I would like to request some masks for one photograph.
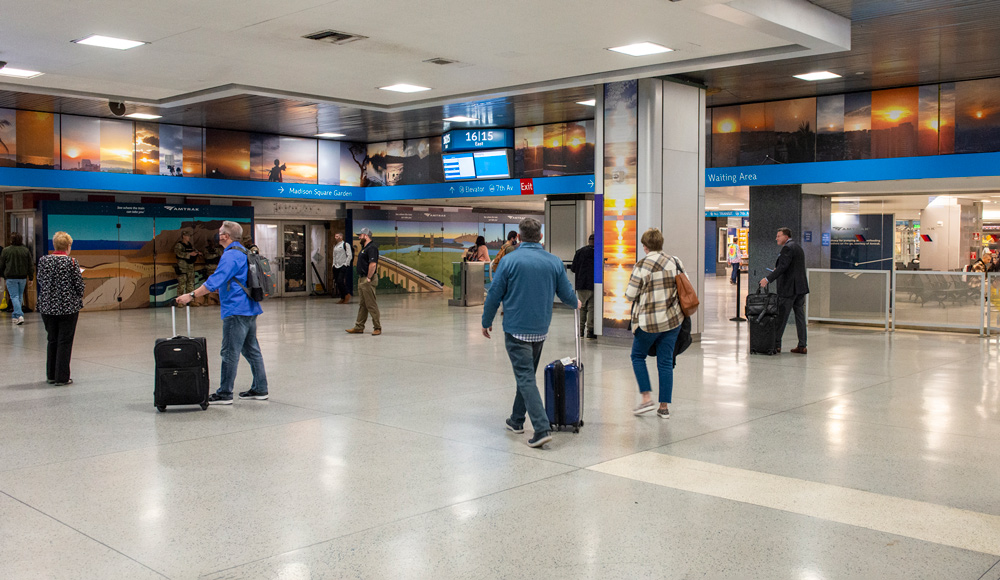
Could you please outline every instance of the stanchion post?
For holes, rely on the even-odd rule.
[[[747,320],[740,315],[741,286],[742,273],[737,269],[737,285],[736,304],[736,316],[728,320],[736,322],[743,322]]]

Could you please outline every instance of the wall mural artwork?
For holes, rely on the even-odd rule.
[[[45,169],[60,169],[60,115],[27,111],[16,111],[15,130],[16,164],[18,168]]]
[[[636,206],[637,199],[638,106],[637,80],[604,85],[604,122],[605,132],[603,177],[604,181],[603,233],[604,279],[603,331],[605,335],[627,336],[630,317],[630,303],[625,300],[625,293],[632,268],[637,260]]]
[[[16,167],[16,122],[17,116],[15,110],[5,109],[0,109],[0,167]]]
[[[250,180],[251,176],[251,163],[250,159],[251,147],[251,134],[242,132],[214,129],[205,129],[205,152],[204,161],[206,178]]]
[[[176,295],[176,257],[173,250],[183,228],[193,231],[192,242],[196,249],[204,251],[211,245],[217,246],[216,234],[224,219],[243,223],[245,231],[252,231],[253,207],[205,206],[42,201],[38,217],[42,222],[36,230],[43,239],[38,240],[50,253],[53,249],[51,239],[56,231],[66,231],[74,238],[73,255],[84,269],[83,275],[85,283],[84,309],[90,311],[166,306]],[[202,257],[196,266],[198,285],[207,278],[207,267]]]
[[[252,134],[250,143],[251,179],[261,181],[311,184],[317,184],[318,174],[317,162],[318,148],[317,141],[313,139],[296,138],[259,134]]]
[[[491,258],[495,256],[503,244],[509,231],[516,231],[520,221],[528,216],[542,220],[542,214],[529,213],[519,214],[484,213],[465,211],[427,211],[351,210],[352,227],[355,232],[364,227],[370,228],[380,251],[377,289],[387,292],[446,292],[450,296],[456,283],[454,263],[461,262],[467,250],[474,245],[478,236],[484,236]],[[360,251],[360,242],[354,239],[355,252]]]

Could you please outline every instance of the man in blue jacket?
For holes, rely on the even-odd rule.
[[[248,273],[247,249],[238,241],[242,238],[242,226],[236,222],[224,221],[219,231],[219,243],[224,249],[215,272],[199,287],[192,292],[178,296],[177,302],[183,306],[195,298],[214,292],[220,293],[221,316],[223,321],[223,333],[221,353],[222,360],[220,388],[208,398],[210,404],[232,405],[234,386],[240,353],[246,358],[250,365],[253,378],[250,390],[239,393],[239,399],[267,400],[269,395],[263,359],[256,335],[256,317],[263,312],[260,304],[250,298],[235,280],[246,286]]]
[[[530,418],[535,435],[526,443],[531,447],[541,447],[552,439],[551,428],[536,382],[537,368],[552,316],[554,296],[558,295],[563,304],[579,309],[580,304],[559,258],[545,251],[541,244],[541,223],[533,218],[526,218],[519,223],[520,243],[517,251],[506,256],[499,264],[485,301],[482,319],[483,335],[491,339],[492,323],[500,304],[504,305],[504,320],[505,344],[514,372],[517,388],[511,416],[506,421],[507,430],[523,434],[526,411]]]

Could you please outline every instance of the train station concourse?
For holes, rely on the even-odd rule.
[[[1000,3],[986,0],[653,0],[485,3],[322,0],[132,3],[8,2],[0,29],[0,580],[43,579],[625,578],[896,579],[1000,580],[1000,126]]]

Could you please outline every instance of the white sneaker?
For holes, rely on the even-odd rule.
[[[22,316],[16,319],[16,324],[18,325],[22,325],[24,322],[24,317]]]

